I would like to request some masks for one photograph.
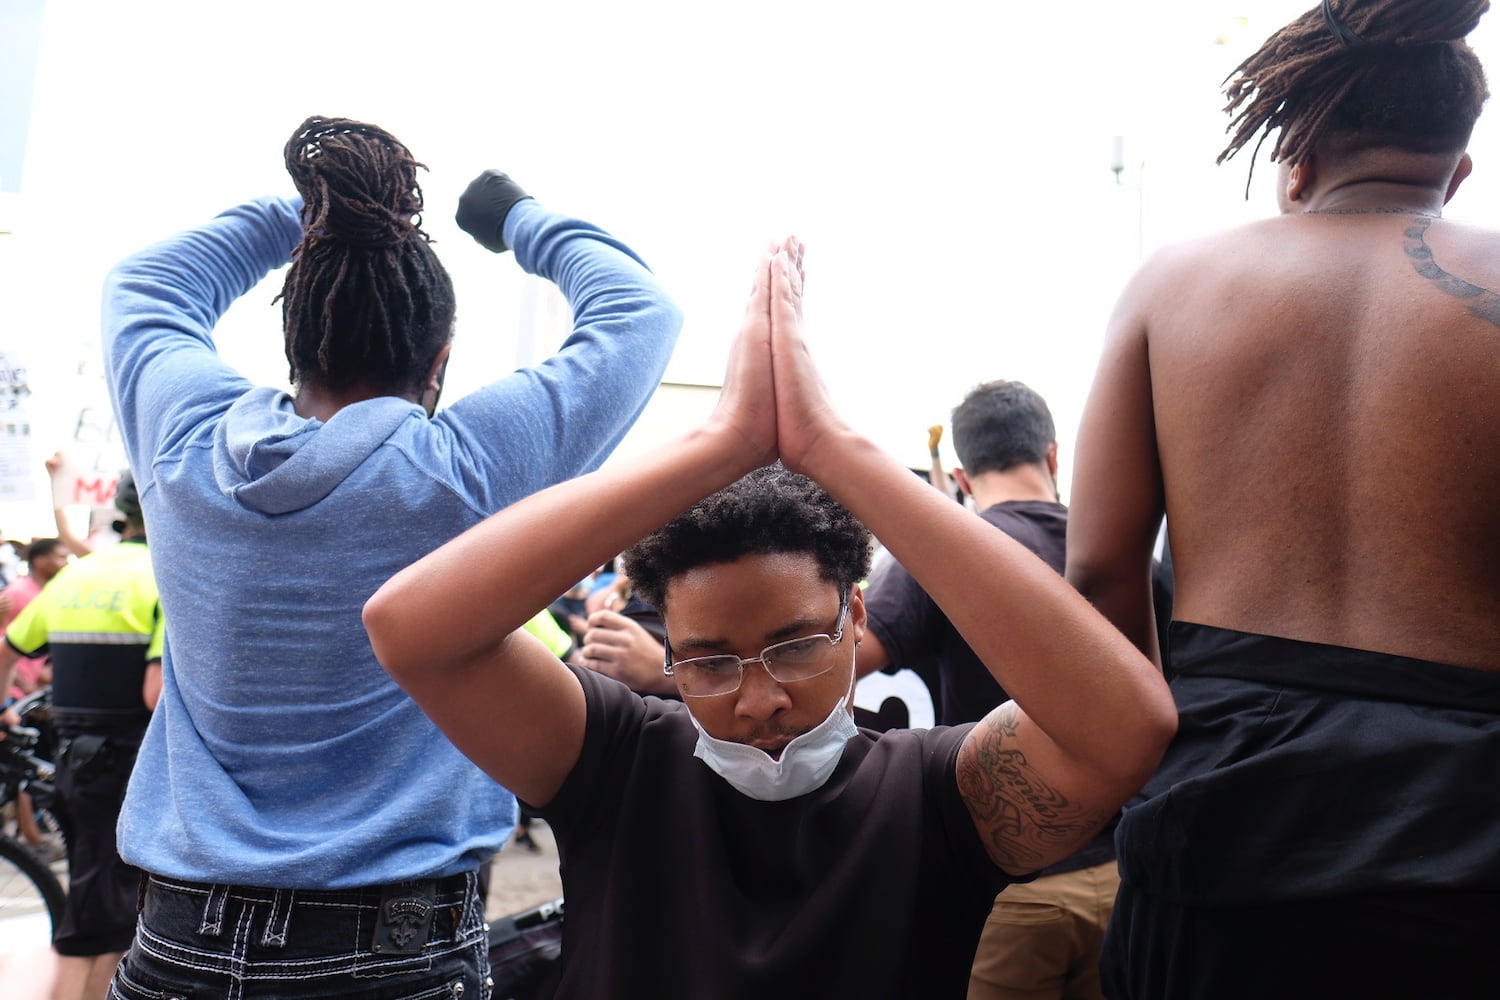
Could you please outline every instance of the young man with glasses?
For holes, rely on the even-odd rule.
[[[558,838],[568,909],[559,997],[962,997],[980,928],[998,890],[1077,849],[1147,779],[1176,727],[1169,694],[1157,670],[1042,561],[913,476],[834,414],[801,337],[801,246],[790,239],[762,262],[717,409],[704,426],[639,460],[564,483],[508,508],[392,578],[364,607],[376,656],[463,752],[547,818]],[[850,715],[855,653],[867,623],[858,582],[868,570],[870,550],[868,524],[947,612],[1014,699],[974,725],[879,734],[855,729]],[[585,572],[635,541],[625,558],[634,586],[665,615],[669,668],[684,701],[642,697],[599,673],[562,664],[517,627]]]

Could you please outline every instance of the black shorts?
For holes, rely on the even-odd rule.
[[[60,738],[56,777],[57,795],[65,816],[69,881],[66,909],[54,936],[53,945],[60,956],[89,957],[128,950],[134,936],[141,871],[120,859],[116,843],[116,828],[126,786],[137,755],[140,738],[84,734]]]

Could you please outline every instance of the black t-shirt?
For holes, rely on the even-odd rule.
[[[586,694],[588,718],[582,755],[557,797],[541,812],[557,835],[567,909],[560,998],[662,997],[703,999],[783,997],[935,998],[964,996],[976,942],[994,897],[1011,880],[989,860],[957,789],[953,765],[967,727],[860,734],[850,741],[835,772],[820,790],[783,802],[762,802],[743,796],[692,755],[697,733],[683,704],[637,695],[605,676],[574,668]]]
[[[936,603],[898,562],[889,562],[872,581],[865,595],[869,628],[884,645],[894,665],[915,669],[933,692],[938,724],[954,725],[976,721],[1010,698]],[[1059,575],[1065,570],[1066,506],[1048,501],[1011,501],[992,505],[979,515],[1048,563]],[[1103,864],[1114,857],[1113,822],[1071,856],[1043,870],[1043,874],[1054,874]]]
[[[864,594],[869,627],[887,650],[894,665],[917,671],[933,694],[938,725],[954,725],[978,720],[1009,698],[937,604],[901,565],[891,560],[872,579]],[[1043,501],[1011,501],[987,507],[980,516],[1047,562],[1059,575],[1064,571],[1067,508],[1061,504]]]

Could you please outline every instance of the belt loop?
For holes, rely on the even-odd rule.
[[[464,903],[460,910],[460,926],[466,926],[473,910],[473,916],[477,923],[483,924],[485,915],[485,900],[482,894],[477,870],[472,870],[464,873],[465,881],[465,896]],[[455,927],[455,938],[460,934],[460,927]]]
[[[143,870],[138,882],[137,905],[137,914],[143,913],[150,878],[149,874]]]
[[[222,933],[225,910],[229,893],[229,886],[216,883],[210,887],[210,891],[206,900],[201,924],[198,933],[205,936],[216,937]]]
[[[295,890],[279,890],[275,891],[262,940],[262,945],[268,947],[284,947],[287,940],[290,917],[295,901]]]

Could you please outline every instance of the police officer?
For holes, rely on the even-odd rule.
[[[134,935],[139,871],[121,861],[116,847],[115,828],[126,784],[160,688],[163,624],[137,489],[128,471],[121,478],[114,501],[122,516],[116,523],[122,542],[91,553],[60,572],[11,624],[0,647],[0,678],[8,679],[17,657],[50,654],[53,665],[52,714],[58,738],[57,805],[67,844],[69,892],[64,916],[55,931],[53,945],[59,960],[55,998],[103,997],[111,975]]]

